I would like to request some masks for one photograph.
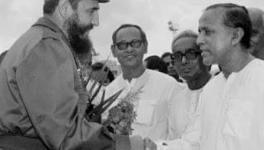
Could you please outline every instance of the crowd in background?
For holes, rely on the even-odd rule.
[[[143,29],[135,24],[123,24],[113,31],[111,49],[113,55],[120,65],[121,73],[116,75],[108,64],[108,60],[100,62],[92,62],[92,51],[93,45],[87,33],[95,26],[99,25],[98,15],[99,3],[105,3],[109,0],[82,0],[78,1],[70,0],[45,0],[43,16],[8,50],[3,52],[0,57],[0,149],[28,149],[30,145],[36,149],[60,149],[64,150],[73,149],[128,149],[189,150],[255,150],[264,148],[264,89],[263,85],[264,77],[264,11],[257,8],[250,8],[230,3],[221,3],[207,6],[199,20],[198,32],[187,30],[179,32],[173,39],[171,43],[171,50],[165,50],[161,56],[155,55],[144,58],[148,51],[148,39]],[[87,100],[93,86],[102,87],[93,106],[99,105],[102,97],[108,98],[121,91],[116,99],[102,115],[102,119],[108,116],[111,108],[120,104],[131,93],[138,93],[132,101],[136,117],[132,125],[133,131],[130,136],[121,136],[99,123],[95,123],[84,117],[87,110]]]

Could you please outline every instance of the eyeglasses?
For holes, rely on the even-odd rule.
[[[142,45],[143,41],[141,40],[133,40],[129,42],[123,42],[123,41],[116,43],[115,44],[119,50],[126,50],[128,47],[129,46],[133,48],[138,48]]]
[[[197,51],[193,49],[192,49],[190,50],[189,50],[184,53],[181,52],[177,52],[173,53],[172,57],[174,62],[178,62],[176,63],[182,62],[183,55],[187,60],[195,60],[197,57],[198,56],[201,54],[201,51]]]

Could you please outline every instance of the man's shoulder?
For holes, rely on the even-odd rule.
[[[151,79],[160,81],[167,82],[177,83],[177,81],[172,77],[164,73],[154,70],[147,69],[147,70],[150,75]]]
[[[148,82],[151,82],[153,86],[160,88],[164,88],[166,90],[173,89],[178,91],[184,89],[184,85],[178,82],[172,77],[168,75],[161,72],[160,72],[153,70],[148,70],[150,69],[147,70],[150,76],[150,81]]]
[[[257,86],[258,85],[263,85],[264,80],[263,75],[264,77],[264,61],[259,59],[254,59],[248,64],[247,65],[243,70],[236,74],[239,74],[235,77],[238,78],[238,81],[243,82],[245,84],[249,84],[249,85],[253,83]]]
[[[50,16],[44,16],[40,18],[39,19],[36,23],[32,25],[31,29],[33,30],[37,30],[42,32],[41,37],[42,35],[42,39],[54,39],[58,40],[62,38],[62,34],[63,34],[61,29],[52,20]]]
[[[226,83],[226,78],[224,76],[223,72],[221,72],[216,75],[212,76],[210,80],[208,82],[203,88],[205,90],[212,89],[210,88],[220,87]]]
[[[25,59],[26,59],[31,52],[41,41],[43,32],[41,30],[37,30],[32,28],[30,28],[16,40],[14,44],[10,47],[8,51],[9,55],[6,56],[11,64],[18,64]]]
[[[251,68],[253,70],[257,71],[264,72],[264,68],[263,70],[264,64],[264,60],[260,60],[262,59],[254,58],[256,59],[252,60],[253,61],[248,64],[249,68]]]
[[[42,43],[47,39],[52,39],[59,40],[60,38],[58,34],[47,28],[45,28],[37,26],[33,26],[23,34],[14,44],[10,49],[19,49],[19,48],[23,49],[27,51],[32,49],[37,46],[37,45]]]
[[[35,30],[42,33],[40,35],[42,40],[51,39],[56,40],[60,40],[61,38],[60,34],[56,32],[55,32],[52,30],[51,29],[39,26],[34,26],[33,25],[32,30]]]
[[[37,27],[33,26],[25,32],[11,47],[9,50],[8,60],[8,64],[16,65],[17,66],[25,60],[28,60],[28,57],[34,54],[38,56],[42,55],[43,53],[48,54],[56,53],[60,53],[60,57],[64,57],[65,49],[67,49],[67,45],[62,43],[62,40],[59,40],[59,38],[57,34],[50,30],[42,27]],[[48,49],[49,53],[44,53],[47,52]]]

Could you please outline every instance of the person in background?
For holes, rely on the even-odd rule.
[[[101,83],[105,86],[106,86],[112,82],[115,78],[111,70],[105,65],[103,65],[105,64],[101,62],[97,62],[93,64],[92,64],[91,68],[92,70],[91,76],[92,74],[92,79],[96,80],[97,82]]]
[[[83,86],[84,87],[86,87],[88,83],[89,76],[91,72],[92,58],[91,50],[87,50],[89,51],[85,51],[81,53],[78,53],[77,56],[78,59],[75,60],[79,61],[80,66],[78,70],[77,70],[80,75]]]
[[[144,138],[149,138],[154,141],[160,138],[165,138],[168,124],[168,102],[177,99],[177,93],[182,90],[182,86],[176,82],[172,77],[157,71],[144,68],[143,58],[147,51],[148,47],[148,43],[147,38],[145,33],[140,26],[132,24],[123,24],[115,30],[112,36],[113,43],[111,47],[113,55],[117,59],[121,66],[122,72],[115,80],[106,87],[106,97],[113,94],[122,89],[123,90],[119,97],[117,101],[113,103],[112,107],[117,105],[126,95],[132,91],[138,94],[133,101],[136,118],[132,125],[132,135],[138,135]]]
[[[198,150],[199,148],[200,127],[199,116],[199,110],[198,108],[200,95],[203,90],[204,86],[207,84],[211,77],[210,70],[210,66],[203,65],[203,60],[201,55],[201,51],[196,43],[197,37],[199,35],[191,30],[184,30],[175,37],[172,42],[172,53],[173,63],[176,70],[180,77],[186,81],[184,84],[186,85],[184,90],[179,92],[176,100],[170,101],[169,106],[169,117],[168,138],[165,140],[161,140],[159,147],[168,150]]]
[[[254,57],[255,55],[255,57],[263,60],[264,58],[264,11],[258,8],[247,8],[252,23],[252,27],[251,44],[251,52]]]
[[[172,54],[169,52],[164,52],[166,53],[162,54],[161,59],[166,63],[168,72],[167,74],[171,76],[177,80],[179,82],[183,82],[179,77],[179,76],[176,71],[173,64],[172,58]]]
[[[45,0],[43,8],[44,15],[24,34],[19,38],[9,50],[0,68],[0,149],[17,150],[28,149],[45,150],[49,149],[56,150],[85,149],[94,150],[105,149],[109,150],[120,149],[133,149],[133,146],[140,144],[134,142],[132,137],[130,143],[128,138],[114,135],[109,132],[99,124],[88,121],[85,113],[87,105],[88,96],[82,84],[80,74],[77,70],[81,67],[80,61],[77,55],[91,50],[92,45],[88,35],[90,30],[94,27],[99,25],[98,11],[99,11],[99,3],[109,2],[106,0]]]
[[[153,55],[148,57],[144,60],[144,63],[146,64],[144,64],[146,68],[159,71],[160,72],[167,74],[168,72],[166,63],[163,61],[162,60],[159,56],[155,55]]]
[[[209,6],[206,8],[199,20],[199,33],[197,42],[202,51],[203,61],[206,65],[217,64],[221,65],[222,72],[208,82],[200,96],[201,106],[200,104],[201,136],[200,149],[205,150],[250,150],[248,149],[256,150],[264,148],[264,123],[263,119],[264,109],[263,111],[264,88],[263,84],[264,80],[263,76],[264,72],[263,68],[264,64],[262,60],[254,58],[250,53],[251,36],[252,32],[252,27],[248,12],[245,7],[230,3],[221,3]]]

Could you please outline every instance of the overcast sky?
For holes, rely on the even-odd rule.
[[[172,21],[178,24],[180,30],[186,29],[190,29],[197,31],[198,20],[204,8],[209,5],[220,2],[231,2],[247,6],[248,7],[257,7],[264,10],[264,0],[111,0],[110,3],[100,5],[100,26],[94,29],[91,33],[91,37],[96,51],[100,53],[100,59],[106,58],[110,51],[111,37],[114,30],[123,23],[131,23],[140,25],[146,33],[149,42],[148,55],[160,55],[165,52],[170,50],[170,45],[172,38],[172,34],[168,29],[168,21]],[[1,20],[0,37],[0,52],[9,48],[15,40],[31,26],[42,14],[42,10],[43,0],[0,0],[0,16]]]

